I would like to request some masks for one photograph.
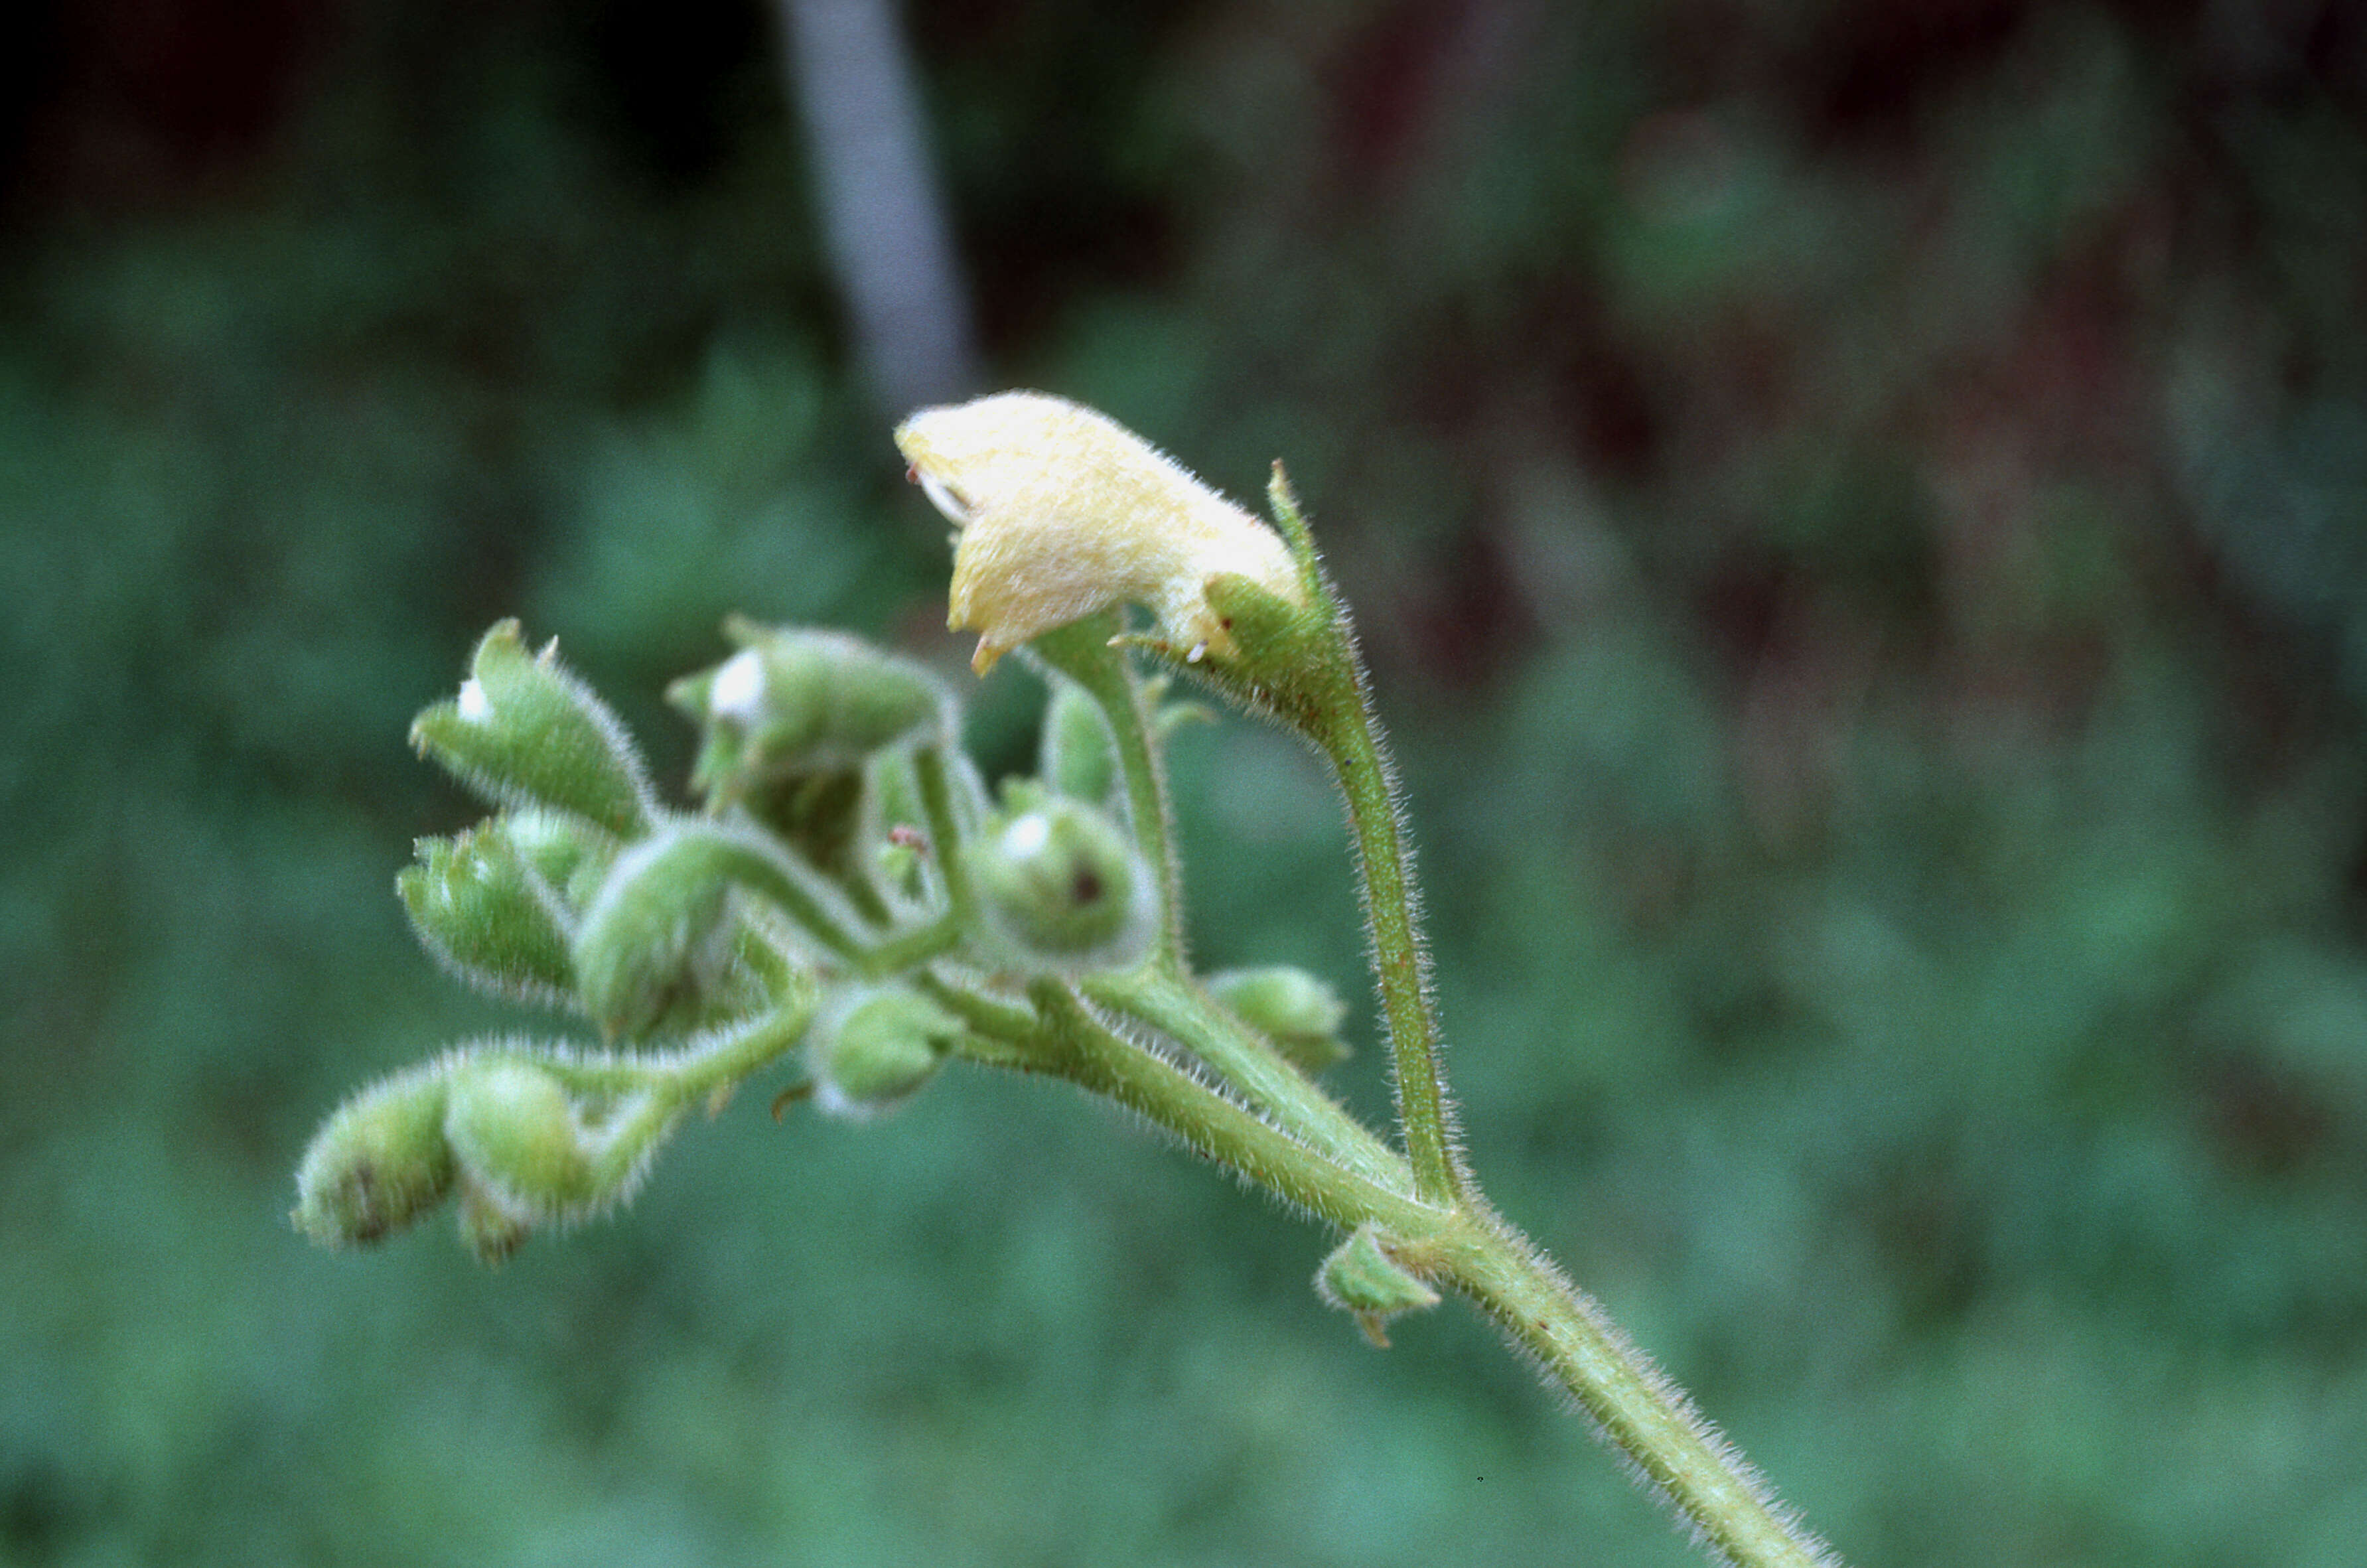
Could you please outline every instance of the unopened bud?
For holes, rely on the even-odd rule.
[[[819,1108],[829,1113],[860,1119],[889,1111],[912,1097],[934,1078],[963,1028],[959,1020],[921,994],[902,987],[854,988],[828,1005],[810,1037],[809,1053]]]
[[[588,1015],[612,1033],[635,1036],[718,979],[730,960],[726,917],[732,863],[743,851],[722,830],[705,824],[680,822],[629,848],[615,863],[578,923],[572,955],[579,997]]]
[[[467,1063],[452,1071],[444,1128],[456,1159],[472,1183],[510,1212],[546,1218],[566,1216],[596,1201],[594,1161],[585,1133],[569,1092],[549,1070],[526,1061],[493,1059]]]
[[[1108,723],[1099,705],[1083,687],[1068,679],[1054,679],[1044,717],[1039,746],[1039,774],[1045,784],[1057,794],[1098,807],[1109,801],[1117,775],[1116,747]]]
[[[314,1242],[332,1247],[373,1243],[411,1223],[447,1196],[454,1176],[454,1157],[443,1128],[447,1087],[438,1068],[415,1068],[391,1077],[346,1101],[317,1133],[300,1165],[297,1179],[299,1201],[290,1216],[294,1225]]]
[[[646,829],[654,808],[644,769],[620,721],[585,685],[558,664],[554,643],[537,654],[527,651],[515,621],[503,621],[481,638],[458,698],[432,705],[418,716],[411,733],[415,747],[496,804],[538,806],[574,814],[618,836],[632,837]]]
[[[810,628],[770,628],[734,616],[725,630],[741,650],[714,669],[678,681],[668,692],[669,701],[704,725],[706,734],[692,782],[702,793],[729,800],[742,797],[764,784],[796,774],[852,770],[873,752],[944,723],[949,696],[931,671],[847,634]]]
[[[559,895],[520,852],[499,819],[450,838],[423,838],[415,842],[417,863],[398,874],[397,892],[423,944],[453,974],[496,994],[548,1002],[562,1001],[573,994],[574,976]]]
[[[1243,1021],[1271,1039],[1285,1056],[1307,1073],[1318,1073],[1352,1054],[1336,1034],[1348,1011],[1346,1005],[1328,983],[1295,966],[1274,965],[1230,970],[1207,976],[1205,983],[1210,994]]]
[[[463,1244],[479,1262],[492,1268],[507,1260],[527,1241],[533,1229],[532,1217],[516,1201],[463,1178],[458,1213],[459,1228]]]
[[[548,887],[560,895],[563,907],[574,910],[589,901],[621,847],[615,837],[590,826],[579,818],[543,810],[515,810],[504,813],[490,824],[525,863],[539,874]]]
[[[1104,812],[1082,802],[1053,797],[1029,802],[1023,797],[1018,808],[993,817],[971,843],[968,863],[991,933],[1010,956],[1022,964],[1077,972],[1130,966],[1146,955],[1158,932],[1158,886],[1134,843]]]
[[[1387,1319],[1401,1313],[1435,1307],[1442,1298],[1433,1287],[1402,1266],[1390,1254],[1391,1239],[1370,1223],[1361,1226],[1322,1263],[1315,1280],[1318,1292],[1328,1303],[1355,1314],[1366,1337],[1376,1346],[1386,1348],[1388,1342],[1383,1328]]]

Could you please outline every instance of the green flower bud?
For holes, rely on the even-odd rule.
[[[1316,1289],[1328,1304],[1354,1314],[1365,1336],[1377,1347],[1387,1348],[1384,1325],[1388,1318],[1405,1312],[1436,1307],[1442,1298],[1436,1291],[1390,1256],[1395,1241],[1370,1223],[1361,1226],[1325,1259],[1315,1279]]]
[[[622,725],[588,688],[557,663],[554,642],[537,655],[525,649],[517,622],[504,620],[481,638],[457,700],[436,704],[421,713],[412,728],[413,744],[467,784],[497,804],[540,806],[578,816],[620,836],[633,838],[647,829],[654,808],[644,769]]]
[[[1268,1036],[1286,1058],[1310,1076],[1345,1058],[1352,1053],[1336,1034],[1347,1013],[1346,1005],[1328,983],[1295,966],[1275,965],[1230,970],[1208,976],[1205,983],[1211,996],[1252,1028]]]
[[[834,998],[814,1028],[808,1046],[818,1107],[828,1113],[860,1119],[892,1110],[919,1091],[935,1076],[963,1027],[959,1020],[919,993],[901,987],[852,988]]]
[[[313,1241],[331,1247],[373,1243],[405,1226],[446,1197],[454,1178],[454,1156],[443,1131],[447,1088],[441,1068],[424,1066],[394,1076],[352,1098],[327,1121],[308,1147],[297,1175],[299,1201],[290,1216],[295,1226]]]
[[[844,634],[816,629],[766,627],[734,616],[725,631],[741,651],[713,669],[674,682],[668,699],[705,727],[706,736],[692,783],[703,795],[727,801],[746,797],[764,784],[798,774],[854,770],[871,753],[946,724],[951,696],[928,669]]]
[[[1132,840],[1104,812],[1078,801],[1019,795],[1009,809],[990,820],[969,846],[968,865],[992,939],[1018,964],[1075,972],[1130,966],[1145,956],[1157,934],[1158,886]]]
[[[680,1004],[696,1002],[719,981],[730,963],[728,901],[733,863],[746,851],[724,831],[708,825],[685,823],[669,828],[629,848],[614,863],[578,923],[572,954],[579,998],[590,1017],[613,1034],[640,1034]]]
[[[1098,806],[1106,805],[1116,782],[1117,765],[1114,739],[1099,705],[1082,686],[1068,679],[1054,679],[1043,721],[1039,748],[1039,773],[1044,784],[1059,795]]]
[[[456,976],[495,994],[544,1002],[563,1002],[574,994],[574,974],[560,895],[517,848],[504,819],[498,819],[451,838],[423,838],[414,843],[418,863],[397,875],[397,893],[424,946]]]
[[[514,1201],[465,1177],[461,1183],[458,1219],[462,1242],[480,1263],[492,1268],[508,1260],[532,1232],[532,1217]]]
[[[577,910],[590,899],[621,848],[614,836],[592,828],[580,818],[549,811],[515,810],[504,814],[493,824],[520,859],[540,875],[548,886],[559,894],[565,908]]]
[[[443,1130],[469,1183],[512,1214],[547,1218],[570,1216],[599,1200],[592,1145],[570,1093],[550,1072],[529,1062],[497,1058],[464,1063],[452,1070]]]

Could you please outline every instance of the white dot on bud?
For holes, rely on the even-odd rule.
[[[1048,818],[1041,813],[1029,813],[1014,820],[1005,831],[1002,842],[1003,852],[1015,859],[1028,857],[1042,850],[1048,841],[1049,825]]]
[[[462,720],[474,724],[487,723],[493,716],[493,705],[480,681],[472,677],[463,681],[459,691],[457,705],[459,715]]]
[[[749,648],[737,654],[717,669],[708,692],[708,708],[713,716],[750,723],[759,716],[765,691],[766,678],[764,661],[757,650]]]

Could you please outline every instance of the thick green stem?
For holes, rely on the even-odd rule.
[[[1020,1049],[1026,1065],[1111,1097],[1172,1133],[1196,1152],[1240,1173],[1346,1230],[1372,1222],[1389,1232],[1394,1256],[1418,1271],[1468,1296],[1570,1393],[1659,1496],[1728,1560],[1746,1568],[1832,1568],[1831,1555],[1774,1505],[1743,1461],[1709,1428],[1683,1396],[1588,1298],[1558,1275],[1525,1241],[1473,1197],[1449,1209],[1434,1206],[1338,1164],[1117,1033],[1063,984],[1047,978],[1031,988],[1036,1021]]]
[[[1688,1400],[1613,1323],[1591,1299],[1569,1283],[1519,1235],[1490,1214],[1478,1211],[1439,1236],[1431,1260],[1437,1279],[1467,1295],[1575,1397],[1605,1435],[1631,1460],[1642,1478],[1716,1551],[1743,1568],[1837,1568],[1837,1559],[1770,1496],[1746,1461],[1706,1424]]]
[[[1346,804],[1355,841],[1375,967],[1387,1021],[1399,1118],[1419,1194],[1427,1201],[1450,1204],[1464,1197],[1467,1181],[1455,1141],[1452,1110],[1444,1084],[1424,947],[1413,892],[1410,847],[1404,834],[1394,777],[1342,611],[1337,621],[1328,699],[1306,714],[1306,730],[1331,762]]]

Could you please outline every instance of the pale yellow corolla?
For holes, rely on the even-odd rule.
[[[1041,392],[1012,391],[918,412],[896,430],[895,438],[914,479],[959,530],[947,624],[980,634],[972,666],[982,674],[1002,654],[1036,636],[1120,603],[1140,604],[1156,616],[1159,637],[1191,659],[1231,656],[1235,645],[1206,598],[1206,581],[1219,573],[1238,573],[1294,605],[1307,603],[1299,573],[1282,538],[1272,528],[1219,495],[1133,433],[1093,410]]]

